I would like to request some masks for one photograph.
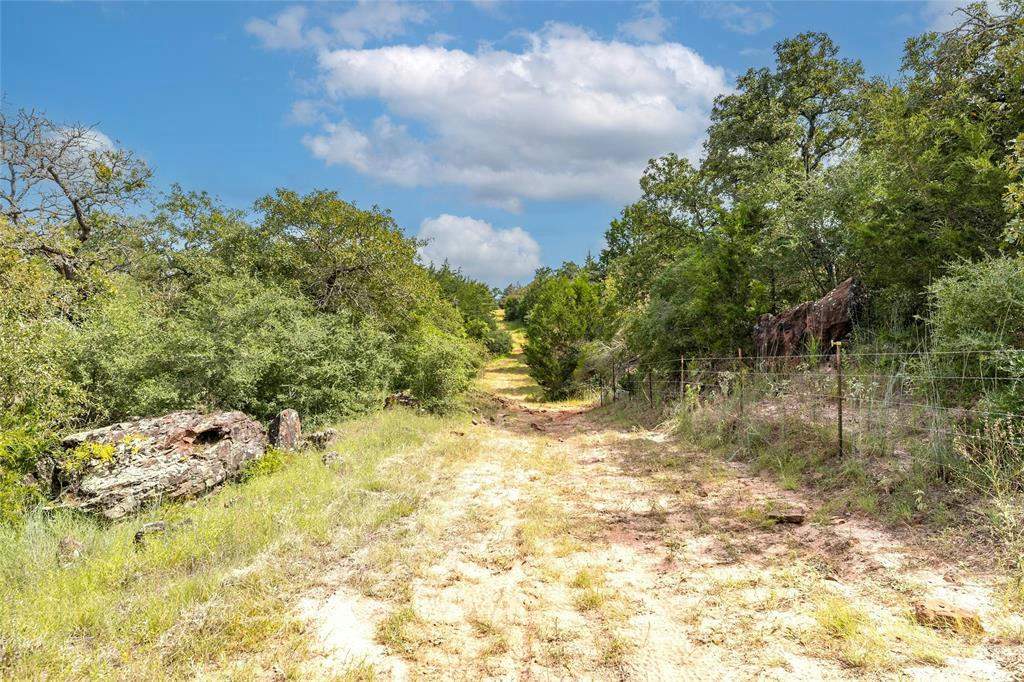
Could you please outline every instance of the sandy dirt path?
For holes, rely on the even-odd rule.
[[[310,677],[347,679],[508,680],[810,680],[825,679],[1022,680],[1021,624],[1000,607],[993,578],[932,557],[875,523],[859,518],[820,519],[797,525],[770,523],[770,512],[799,505],[812,512],[815,499],[780,489],[743,468],[684,448],[663,431],[617,425],[610,412],[579,405],[550,405],[528,402],[533,387],[518,356],[491,365],[481,382],[492,403],[465,432],[467,447],[477,452],[443,481],[437,494],[405,527],[383,534],[341,566],[331,567],[320,589],[301,604],[319,644],[319,656],[307,667]],[[979,612],[987,631],[981,634],[923,627],[913,619],[913,602],[934,596]]]

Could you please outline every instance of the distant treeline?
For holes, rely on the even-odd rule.
[[[501,300],[508,318],[527,322],[527,354],[534,376],[553,398],[572,392],[612,358],[648,363],[669,363],[683,355],[735,355],[738,348],[751,352],[751,331],[757,317],[821,296],[850,275],[860,280],[869,296],[857,340],[895,350],[1024,348],[1024,268],[1020,256],[1024,238],[1024,11],[1020,2],[1007,2],[994,14],[984,2],[964,8],[958,28],[908,39],[898,82],[867,77],[860,62],[843,56],[827,34],[806,32],[776,44],[774,67],[751,69],[737,79],[735,91],[715,100],[703,154],[697,166],[673,153],[651,160],[640,178],[641,199],[625,207],[606,233],[606,247],[597,260],[540,271],[529,285],[508,287]],[[993,359],[990,372],[1024,372],[1018,360]]]
[[[31,492],[19,483],[38,457],[71,429],[185,408],[238,409],[265,420],[283,408],[292,407],[311,425],[382,406],[387,393],[406,390],[428,409],[445,410],[453,405],[488,352],[508,352],[511,340],[495,326],[493,292],[446,266],[430,269],[417,262],[418,241],[405,236],[388,211],[375,207],[361,209],[326,190],[301,195],[283,188],[256,201],[251,212],[226,209],[208,194],[176,187],[157,197],[150,192],[150,169],[129,151],[112,145],[89,128],[58,124],[33,111],[0,115],[0,397],[0,513],[16,514]]]

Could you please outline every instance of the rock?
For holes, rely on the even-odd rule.
[[[336,429],[328,428],[321,431],[315,432],[310,434],[304,438],[303,442],[307,445],[317,449],[325,449],[340,439],[340,435]]]
[[[170,524],[162,520],[145,524],[139,528],[134,537],[134,544],[138,545],[142,545],[148,536],[167,532],[195,526],[193,519],[186,519],[176,524]]]
[[[162,416],[128,421],[70,436],[64,439],[63,447],[83,454],[64,459],[55,467],[54,480],[63,505],[115,519],[121,518],[152,502],[179,500],[205,493],[235,476],[246,463],[263,455],[267,441],[263,427],[256,421],[237,411],[205,414],[194,411],[181,411]],[[84,444],[95,444],[91,449],[82,449]]]
[[[334,462],[341,460],[341,454],[335,450],[326,450],[321,457],[323,464],[328,465]]]
[[[963,608],[938,599],[928,599],[914,603],[915,615],[918,623],[932,627],[949,629],[962,633],[970,633],[979,634],[984,632],[980,617],[975,611]]]
[[[285,409],[277,415],[271,423],[269,430],[269,443],[280,450],[290,451],[296,450],[301,444],[301,425],[299,415],[294,409]]]
[[[419,401],[414,397],[406,393],[396,393],[388,396],[385,400],[385,408],[391,408],[397,406],[402,406],[411,408],[415,408],[419,407]]]
[[[755,352],[760,357],[781,357],[800,355],[814,339],[822,351],[828,351],[833,341],[840,341],[852,331],[854,320],[863,298],[862,288],[854,278],[849,278],[819,300],[806,302],[776,315],[766,314],[761,316],[754,328],[753,337]]]
[[[136,533],[133,541],[136,545],[140,545],[144,542],[146,537],[150,535],[167,532],[168,525],[164,520],[148,523],[142,526]]]
[[[84,545],[75,538],[69,536],[60,540],[57,551],[57,563],[62,567],[69,566],[82,558],[84,550]]]
[[[778,511],[767,511],[764,516],[777,524],[793,524],[798,525],[804,523],[806,512],[801,508],[796,507]]]

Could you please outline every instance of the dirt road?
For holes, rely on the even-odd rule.
[[[644,680],[849,679],[1020,680],[1022,626],[1001,605],[991,577],[933,557],[894,531],[859,518],[816,518],[816,499],[783,490],[735,465],[684,448],[663,431],[632,427],[612,411],[577,405],[544,405],[525,401],[533,389],[518,356],[490,366],[480,385],[492,395],[492,404],[463,435],[475,454],[439,482],[438,493],[406,526],[383,534],[329,573],[301,607],[321,652],[308,666],[309,675],[347,679],[639,679]],[[928,596],[978,611],[987,632],[923,627],[913,618],[913,603]],[[804,507],[808,518],[803,524],[776,524],[768,517],[789,507]]]

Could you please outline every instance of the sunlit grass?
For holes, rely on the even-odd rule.
[[[165,506],[111,526],[75,513],[29,516],[23,529],[0,528],[0,677],[7,679],[175,679],[224,664],[232,657],[255,656],[254,667],[276,664],[273,652],[299,646],[299,629],[289,607],[289,597],[306,585],[312,570],[327,558],[356,548],[367,534],[416,511],[434,471],[453,450],[444,433],[453,421],[400,410],[365,417],[341,426],[343,437],[335,446],[341,459],[327,466],[315,451],[287,455],[281,470],[223,489],[195,502]],[[189,519],[194,523],[136,546],[132,539],[139,525],[159,518],[171,521]],[[64,537],[74,537],[85,546],[81,560],[62,568],[57,561],[57,546]]]

